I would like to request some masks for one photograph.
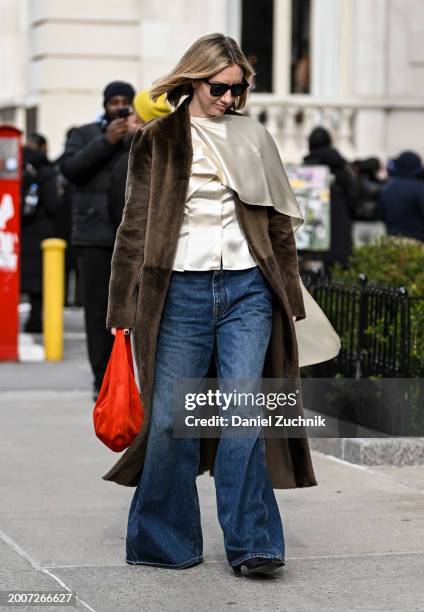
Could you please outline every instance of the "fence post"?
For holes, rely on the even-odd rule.
[[[365,274],[361,273],[358,277],[360,285],[359,305],[358,326],[357,349],[357,354],[355,378],[363,378],[363,363],[366,355],[365,340],[365,331],[367,324],[368,309],[367,296],[365,289],[368,279]]]
[[[400,372],[402,377],[410,377],[410,337],[411,333],[410,328],[410,303],[408,297],[408,292],[405,287],[399,287],[399,293],[402,297],[400,304],[400,361]]]

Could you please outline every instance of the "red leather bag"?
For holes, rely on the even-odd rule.
[[[115,338],[112,350],[100,391],[93,410],[94,429],[97,437],[113,451],[120,452],[129,446],[141,429],[144,417],[144,410],[137,385],[134,378],[134,374],[130,335],[125,336],[122,328],[118,329]]]

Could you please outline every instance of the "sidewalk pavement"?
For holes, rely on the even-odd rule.
[[[81,333],[81,312],[66,313],[77,325],[65,343],[65,361],[61,363],[0,364],[0,559],[0,590],[73,590],[78,595],[77,609],[101,612],[136,612],[225,610],[261,612],[267,610],[298,612],[362,610],[368,612],[422,610],[424,597],[424,466],[383,466],[377,468],[353,465],[313,450],[312,455],[319,486],[303,489],[276,490],[284,526],[286,542],[286,565],[271,577],[235,577],[225,558],[222,534],[217,520],[213,480],[208,474],[198,477],[204,539],[204,562],[192,568],[177,570],[128,565],[125,561],[125,533],[128,509],[134,490],[100,479],[118,457],[96,440],[92,424],[91,380]],[[45,610],[59,610],[64,608],[51,606]],[[30,606],[18,610],[36,610]]]

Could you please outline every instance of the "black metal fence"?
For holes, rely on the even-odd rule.
[[[360,274],[358,284],[352,284],[321,277],[313,273],[306,273],[302,275],[305,285],[319,304],[341,338],[342,347],[338,356],[333,360],[314,366],[314,375],[322,377],[331,377],[339,374],[345,377],[363,378],[373,376],[396,378],[420,377],[424,375],[424,297],[410,297],[405,288],[381,286],[369,283],[365,274]]]

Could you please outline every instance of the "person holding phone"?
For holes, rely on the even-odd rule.
[[[125,154],[121,156],[114,167],[110,177],[108,192],[109,213],[113,225],[116,231],[120,224],[125,203],[125,197],[129,152],[131,140],[125,139],[127,150]],[[163,95],[155,102],[151,100],[149,90],[145,89],[137,92],[133,100],[133,105],[134,113],[128,116],[128,134],[134,135],[142,125],[153,119],[164,115],[171,112],[172,108]]]
[[[104,323],[106,315],[111,261],[115,237],[115,229],[109,215],[108,198],[107,192],[110,174],[120,157],[125,154],[128,148],[125,140],[133,138],[128,132],[128,118],[132,113],[132,102],[135,92],[134,88],[128,83],[120,81],[113,81],[106,86],[103,93],[104,112],[98,121],[81,126],[71,131],[59,162],[61,172],[75,187],[73,198],[71,242],[76,247],[82,291],[82,297],[84,308],[88,355],[93,375],[93,396],[95,400],[100,389],[112,347],[111,335],[105,330]]]

